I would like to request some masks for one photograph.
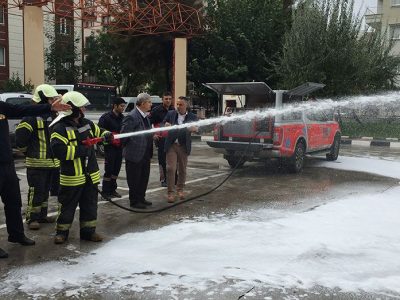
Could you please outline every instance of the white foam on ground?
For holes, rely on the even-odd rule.
[[[389,291],[400,293],[400,236],[399,232],[400,224],[400,186],[381,193],[352,196],[305,212],[290,212],[264,209],[255,211],[239,212],[233,216],[218,215],[213,217],[187,220],[152,231],[126,234],[109,242],[89,255],[61,262],[51,262],[12,270],[0,283],[0,294],[10,293],[15,289],[33,295],[51,294],[63,290],[69,295],[77,294],[90,290],[116,291],[125,290],[141,292],[149,286],[154,294],[167,291],[175,294],[182,288],[189,292],[210,289],[217,284],[228,282],[232,288],[252,285],[276,287],[294,287],[307,289],[317,285],[349,291],[363,290],[368,292]],[[341,163],[327,163],[336,166],[362,168],[376,168],[373,162],[356,159],[341,158]],[[392,167],[377,172],[394,174]],[[400,171],[400,163],[390,162]]]

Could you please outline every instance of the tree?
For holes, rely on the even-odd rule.
[[[234,1],[228,0],[208,0],[206,11],[209,29],[205,35],[193,38],[189,48],[189,78],[199,88],[203,82],[234,81],[269,81],[270,85],[276,82],[272,62],[281,49],[282,39],[289,16],[281,0],[238,0]]]
[[[33,91],[34,87],[30,80],[26,83],[24,84],[23,85],[18,73],[13,73],[11,77],[3,83],[2,90],[4,92],[26,92],[30,93]]]
[[[106,32],[102,32],[98,34],[90,36],[85,50],[86,58],[83,64],[84,71],[89,77],[93,76],[98,84],[111,84],[116,86],[120,89],[119,93],[123,95],[135,95],[139,92],[143,91],[147,91],[151,93],[160,94],[167,89],[171,89],[170,70],[172,63],[172,43],[168,37],[164,36],[145,36],[113,35]]]
[[[46,35],[49,41],[49,47],[45,51],[45,58],[47,66],[45,74],[49,80],[56,80],[56,84],[69,84],[76,83],[80,77],[80,67],[76,63],[79,59],[79,53],[76,45],[79,41],[79,38],[75,38],[72,31],[69,36],[61,34],[56,29],[55,32],[47,32]]]
[[[289,89],[308,81],[321,82],[327,84],[324,93],[331,95],[337,95],[373,91],[393,85],[400,59],[396,57],[390,56],[391,44],[386,41],[384,35],[377,31],[373,32],[361,32],[361,22],[358,17],[353,15],[353,0],[320,0],[309,0],[301,2],[294,13],[291,29],[285,35],[282,53],[275,68],[280,77],[280,81],[284,88]]]

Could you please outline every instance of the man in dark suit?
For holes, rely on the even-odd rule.
[[[150,162],[153,152],[153,134],[144,134],[142,135],[134,136],[123,140],[123,153],[126,163],[126,168],[127,180],[129,188],[129,192],[130,206],[136,208],[144,209],[153,204],[145,199],[145,195],[149,179],[150,171]],[[145,93],[142,93],[137,96],[136,107],[123,119],[121,133],[133,132],[151,129],[151,124],[147,115],[151,108],[151,96]]]
[[[197,127],[193,126],[188,128],[173,130],[169,131],[165,141],[165,147],[167,167],[168,202],[172,204],[175,200],[174,190],[175,188],[175,173],[178,168],[177,192],[180,200],[184,200],[184,194],[183,190],[186,179],[186,172],[188,157],[191,151],[191,133],[197,131]],[[180,96],[177,101],[177,110],[169,111],[163,121],[164,126],[180,125],[183,124],[198,121],[197,116],[190,112],[188,112],[188,103],[186,97]]]

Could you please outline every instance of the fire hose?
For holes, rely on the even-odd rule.
[[[102,191],[101,191],[96,187],[98,194],[102,196],[102,198],[114,205],[124,210],[136,213],[147,214],[152,213],[156,213],[164,211],[185,203],[189,202],[208,195],[215,191],[225,183],[235,172],[241,164],[245,158],[245,153],[247,153],[253,141],[259,132],[256,132],[253,137],[250,139],[246,149],[234,167],[228,175],[221,182],[211,189],[205,192],[200,194],[180,201],[164,207],[157,209],[149,210],[135,209],[124,206],[119,204],[114,201],[109,197],[105,196]],[[111,144],[120,144],[120,139],[127,138],[132,136],[139,135],[138,132],[130,132],[132,133],[114,134],[112,135]],[[87,147],[91,147],[99,143],[105,143],[105,137],[99,137],[97,138],[88,138],[82,141],[82,144]],[[165,130],[158,128],[156,132],[165,131]],[[154,129],[148,131],[155,132],[154,127]],[[146,131],[141,131],[141,133],[145,133]]]

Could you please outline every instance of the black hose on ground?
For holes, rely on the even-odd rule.
[[[241,164],[245,158],[245,153],[247,153],[253,141],[256,137],[259,132],[256,132],[252,138],[250,139],[246,149],[241,157],[238,161],[235,166],[225,179],[223,180],[216,186],[210,190],[201,194],[194,196],[178,202],[172,204],[158,209],[148,210],[137,209],[126,207],[117,203],[108,197],[104,196],[101,191],[97,188],[98,193],[107,201],[116,206],[124,210],[131,212],[143,214],[156,213],[164,211],[185,203],[192,201],[210,194],[216,190],[224,184],[234,173]]]

